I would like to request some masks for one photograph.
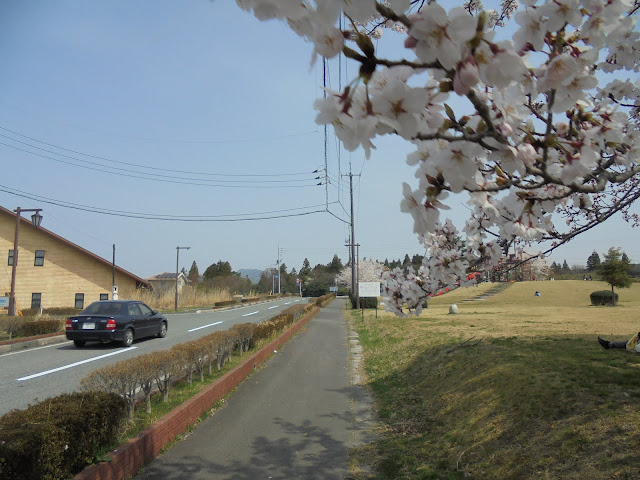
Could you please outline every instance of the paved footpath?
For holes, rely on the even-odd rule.
[[[228,479],[243,480],[266,479],[342,479],[347,473],[347,453],[357,436],[354,427],[357,419],[367,407],[362,407],[360,386],[351,386],[349,334],[343,317],[345,304],[344,299],[337,299],[319,312],[302,331],[288,342],[258,371],[245,381],[229,399],[226,405],[201,423],[183,440],[177,443],[150,464],[135,478],[139,480],[168,480]]]

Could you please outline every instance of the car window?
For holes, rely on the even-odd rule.
[[[104,315],[119,315],[121,311],[122,305],[118,303],[112,303],[94,302],[82,312],[83,314]]]
[[[152,310],[145,304],[141,304],[143,303],[139,304],[138,305],[142,313],[142,315],[147,316],[152,316],[153,314]]]
[[[132,304],[128,305],[128,312],[129,316],[139,316],[141,315],[140,310],[137,304]]]

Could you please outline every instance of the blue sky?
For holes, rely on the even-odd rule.
[[[311,47],[278,22],[260,23],[230,1],[112,1],[106,2],[2,0],[0,6],[0,153],[3,165],[0,204],[6,208],[43,208],[44,227],[109,260],[116,243],[116,261],[120,266],[142,277],[175,269],[176,245],[192,247],[180,254],[180,266],[188,268],[195,259],[201,271],[221,259],[229,261],[234,269],[273,267],[280,247],[282,262],[298,270],[306,256],[312,265],[329,262],[335,253],[347,260],[349,196],[347,172],[354,171],[356,232],[362,258],[391,259],[422,252],[413,235],[411,218],[399,211],[402,180],[415,184],[413,170],[404,163],[408,146],[396,139],[382,139],[367,162],[362,152],[339,152],[336,140],[329,129],[326,154],[323,128],[314,123],[313,101],[322,94],[323,74],[321,61],[310,69]],[[611,246],[621,246],[634,261],[640,262],[636,230],[616,219],[560,249],[550,260],[583,264],[594,249],[602,254]],[[50,204],[46,200],[107,210],[168,217],[213,216],[233,221],[207,222],[158,221],[99,214]],[[355,66],[343,67],[341,80],[334,61],[325,79],[335,89],[355,74]],[[452,202],[455,221],[464,218],[463,198]],[[330,184],[317,186],[316,176],[324,177],[325,157]],[[285,216],[266,220],[240,221],[240,219]]]

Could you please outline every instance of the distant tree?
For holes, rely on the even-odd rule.
[[[337,274],[342,270],[343,266],[342,262],[338,256],[334,255],[332,260],[327,266],[327,271],[328,273]]]
[[[566,260],[567,259],[565,259],[561,268],[562,273],[570,273],[571,271],[571,270]]]
[[[405,256],[402,263],[402,268],[405,269],[409,266],[411,265],[411,261],[407,253]]]
[[[233,272],[230,263],[226,261],[219,260],[218,262],[211,265],[206,269],[203,275],[205,279],[210,279],[221,276],[230,276]]]
[[[615,302],[615,296],[614,287],[621,288],[626,288],[630,287],[632,283],[632,279],[630,275],[630,266],[629,262],[623,260],[621,252],[618,249],[611,247],[605,256],[605,260],[601,264],[598,272],[601,278],[611,286],[612,293],[614,297],[613,301]]]
[[[621,258],[622,261],[627,263],[630,264],[630,260],[626,253],[627,252],[623,252]]]
[[[188,278],[191,282],[193,285],[197,285],[199,280],[199,273],[197,265],[195,261],[193,261],[192,265],[188,273]]]
[[[274,268],[270,268],[261,272],[261,276],[258,282],[255,286],[256,291],[259,293],[273,293],[273,287],[275,283],[274,278],[277,272]]]
[[[424,256],[416,254],[411,259],[411,264],[415,271],[417,271],[420,267],[421,266],[424,259]]]
[[[551,268],[552,272],[557,275],[558,273],[559,275],[561,267],[554,261],[553,263],[552,261]]]
[[[600,257],[599,257],[598,253],[594,250],[592,254],[588,257],[587,261],[586,266],[587,271],[592,272],[598,270],[599,267],[601,263]]]
[[[311,269],[309,260],[306,257],[303,262],[302,268],[300,270],[300,276],[304,278],[308,277],[311,273]]]

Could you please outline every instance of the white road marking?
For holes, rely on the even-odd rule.
[[[71,344],[71,340],[66,342],[56,343],[44,346],[25,349],[20,351],[6,353],[1,355],[2,357],[13,355],[31,352],[37,350],[48,348],[65,345],[66,344]]]
[[[267,309],[274,309],[279,307],[279,305],[274,305],[276,306],[272,306]]]
[[[17,381],[26,381],[60,371],[75,367],[84,364],[99,360],[105,358],[127,352],[138,347],[130,347],[126,349],[121,349],[117,351],[95,357],[63,366],[57,368],[34,374],[24,377],[18,378]]]
[[[289,302],[284,303],[284,305],[288,305],[292,303],[291,301]]]
[[[249,313],[241,315],[244,317],[254,315],[258,313],[259,313],[259,311],[256,311]]]
[[[209,327],[221,324],[224,322],[220,321],[218,322],[213,323],[198,327],[188,330],[188,332],[192,332]]]

